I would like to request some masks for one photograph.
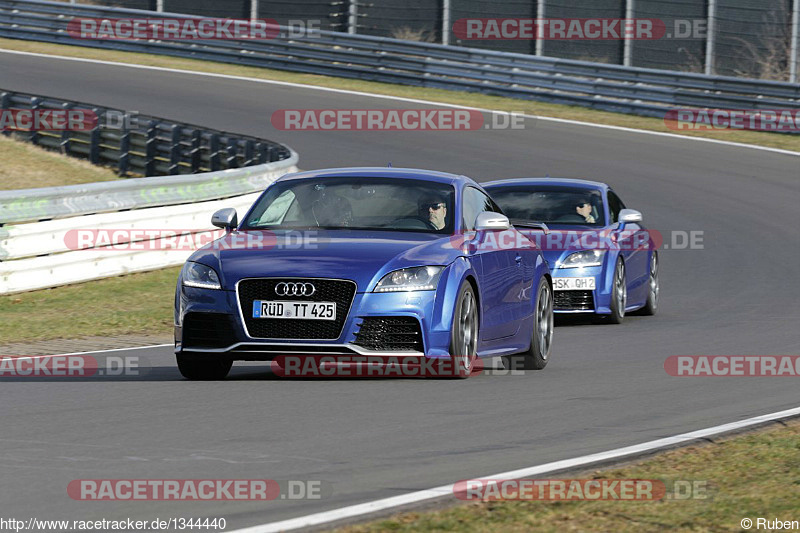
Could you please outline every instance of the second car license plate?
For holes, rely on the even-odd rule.
[[[596,286],[596,281],[595,277],[570,277],[568,278],[553,278],[553,286],[554,290],[560,290],[564,291],[575,290],[595,290]]]
[[[303,319],[316,320],[336,320],[336,302],[285,301],[269,301],[255,300],[253,303],[253,318]]]

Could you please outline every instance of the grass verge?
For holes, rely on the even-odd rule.
[[[594,110],[572,106],[549,104],[531,101],[438,89],[424,88],[289,72],[205,61],[175,58],[155,55],[104,50],[65,45],[58,45],[9,39],[0,39],[0,48],[4,49],[170,68],[306,84],[386,95],[429,100],[446,103],[512,112],[522,112],[547,117],[552,117],[661,132],[676,133],[692,137],[700,137],[751,144],[800,152],[800,136],[794,135],[741,131],[717,132],[676,132],[667,128],[663,120]]]
[[[109,169],[93,165],[89,162],[57,153],[25,142],[0,135],[0,190],[24,189],[79,184],[115,180],[119,178]]]
[[[754,433],[724,439],[711,444],[677,449],[625,467],[599,471],[583,478],[606,479],[658,479],[666,481],[687,480],[707,483],[707,499],[678,499],[655,501],[534,502],[530,501],[478,502],[455,506],[437,511],[399,514],[388,519],[336,530],[340,533],[442,531],[479,532],[499,531],[508,532],[560,532],[565,531],[604,532],[608,531],[636,533],[654,531],[744,531],[740,522],[747,517],[755,524],[758,517],[770,520],[797,520],[800,497],[800,421],[791,421],[783,427],[774,427]]]
[[[172,331],[173,322],[174,288],[180,268],[170,268],[151,272],[141,273],[20,294],[0,296],[0,345],[32,341],[79,338],[100,335],[111,336],[140,333],[169,335]]]

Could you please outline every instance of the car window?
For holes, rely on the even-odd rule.
[[[505,185],[490,187],[488,190],[492,197],[502,209],[502,212],[510,218],[512,222],[517,221],[539,222],[551,224],[605,226],[604,206],[601,191],[597,189],[591,189],[553,185]],[[591,210],[581,215],[579,209],[587,209],[587,203]],[[586,215],[592,215],[589,219]]]
[[[454,226],[453,213],[454,189],[452,185],[419,179],[385,178],[359,176],[355,177],[314,177],[277,182],[260,198],[245,222],[243,229],[355,229],[385,231],[419,231],[451,234]]]
[[[621,200],[613,191],[609,190],[608,193],[608,201],[611,220],[612,224],[618,222],[619,218],[619,214],[621,210],[625,208],[625,207]]]
[[[475,222],[478,215],[482,212],[493,212],[502,213],[502,211],[492,199],[481,191],[473,187],[465,187],[463,194],[462,217],[462,226],[465,231],[471,231],[475,229]]]

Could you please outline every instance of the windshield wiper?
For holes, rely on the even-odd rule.
[[[532,221],[522,220],[517,219],[513,219],[509,222],[511,222],[513,226],[534,229],[541,229],[545,234],[549,234],[550,231],[548,227],[545,223]]]

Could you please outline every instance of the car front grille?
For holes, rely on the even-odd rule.
[[[225,348],[237,342],[234,331],[233,321],[230,315],[218,313],[192,312],[186,314],[183,320],[181,341],[182,347],[187,349],[196,348]]]
[[[554,291],[554,310],[585,310],[590,311],[595,309],[592,291]]]
[[[356,292],[356,285],[354,281],[308,278],[260,278],[241,280],[238,285],[239,304],[248,334],[251,338],[278,339],[328,340],[338,339],[340,335]],[[256,300],[302,301],[323,302],[336,302],[336,320],[328,320],[252,318],[253,302]],[[313,283],[315,290],[312,296],[277,296],[275,288],[280,282],[297,283]]]
[[[372,350],[385,352],[398,351],[412,351],[423,352],[423,344],[421,330],[419,321],[413,317],[365,317],[361,324],[354,344]]]

